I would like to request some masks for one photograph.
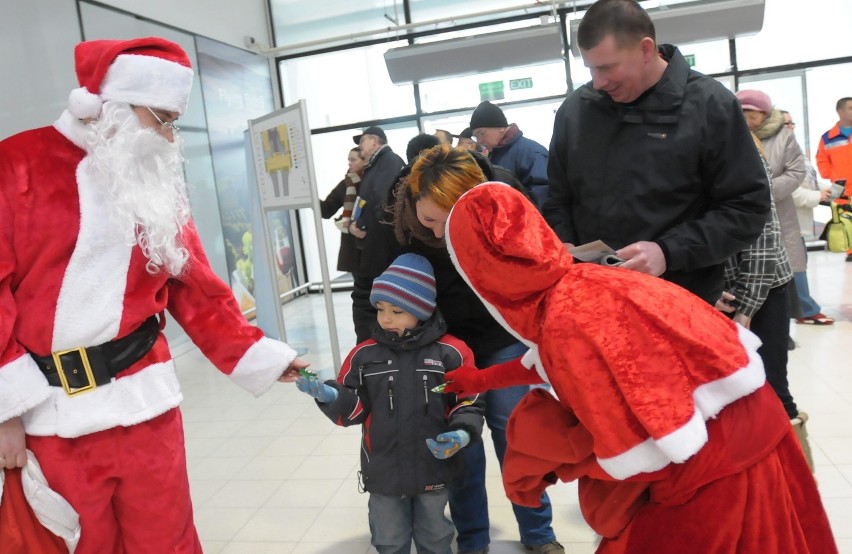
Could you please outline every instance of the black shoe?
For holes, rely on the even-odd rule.
[[[796,344],[794,340],[790,337],[788,335],[787,349],[788,351],[792,351],[796,348]]]
[[[558,542],[554,540],[548,543],[537,545],[524,545],[525,552],[531,552],[535,554],[565,554],[564,547]]]

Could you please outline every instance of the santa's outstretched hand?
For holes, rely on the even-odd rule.
[[[521,362],[521,357],[483,369],[478,369],[472,366],[465,365],[455,370],[445,373],[445,384],[443,392],[448,393],[455,393],[460,396],[467,396],[491,390],[521,385],[539,384],[543,382],[537,372],[524,366]]]
[[[296,357],[278,379],[279,382],[291,383],[296,381],[301,375],[299,370],[309,367],[311,363]]]

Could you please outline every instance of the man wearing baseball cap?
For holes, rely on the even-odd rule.
[[[358,248],[362,251],[358,271],[353,271],[352,311],[357,341],[362,342],[370,337],[371,328],[376,316],[376,311],[369,299],[373,279],[383,272],[399,252],[389,226],[381,223],[385,217],[384,203],[400,172],[405,164],[401,157],[394,153],[388,143],[384,130],[377,126],[369,126],[360,134],[353,136],[353,141],[359,146],[363,160],[367,160],[359,190],[360,215],[351,222],[349,232],[356,237]]]

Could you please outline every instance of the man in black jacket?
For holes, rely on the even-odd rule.
[[[587,11],[578,30],[578,42],[586,66],[591,69],[592,81],[570,94],[557,112],[548,163],[549,197],[542,212],[563,242],[578,245],[600,239],[616,250],[618,256],[628,261],[621,267],[659,276],[685,287],[711,304],[719,299],[723,287],[723,261],[755,241],[770,213],[768,180],[735,96],[713,79],[692,71],[678,50],[669,44],[657,48],[653,23],[647,13],[633,0],[600,0]]]
[[[353,272],[353,290],[351,295],[353,302],[353,319],[358,344],[371,337],[371,329],[376,313],[369,300],[373,279],[383,272],[399,252],[391,249],[394,245],[387,240],[388,233],[379,228],[385,212],[384,202],[404,165],[402,158],[395,154],[387,143],[385,132],[380,127],[372,126],[364,130],[362,134],[353,137],[354,142],[359,145],[362,156],[367,162],[359,190],[359,197],[363,204],[359,217],[352,222],[349,229],[351,234],[357,237],[358,247],[361,251],[359,269]]]

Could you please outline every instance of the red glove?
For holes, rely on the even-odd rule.
[[[472,366],[463,366],[445,374],[445,387],[443,392],[453,392],[460,396],[468,396],[490,390],[522,385],[539,384],[544,382],[535,370],[527,368],[520,363],[521,358],[517,358],[507,362],[495,365],[485,369],[478,369]]]

